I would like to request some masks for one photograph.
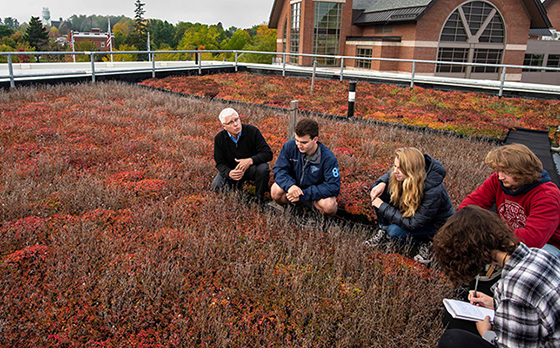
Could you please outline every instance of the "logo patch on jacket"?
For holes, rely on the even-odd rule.
[[[312,166],[310,167],[311,173],[314,173],[319,170],[319,167],[315,166]]]
[[[336,167],[332,169],[332,175],[336,178],[340,177],[339,176],[339,171],[337,167]]]

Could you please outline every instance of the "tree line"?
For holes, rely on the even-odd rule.
[[[244,29],[233,26],[225,30],[221,22],[212,25],[187,22],[180,22],[176,25],[160,19],[144,19],[144,4],[140,0],[136,0],[135,5],[134,18],[123,16],[74,15],[65,20],[54,22],[58,25],[44,26],[38,17],[31,17],[29,23],[20,24],[17,20],[11,17],[0,18],[0,52],[25,52],[42,51],[55,52],[72,50],[68,37],[70,31],[86,32],[96,28],[104,32],[111,26],[111,31],[114,37],[113,51],[142,51],[147,49],[149,32],[150,49],[154,51],[187,50],[239,50],[276,52],[276,30],[268,28],[265,23]],[[49,61],[72,61],[71,55],[38,55],[33,56],[12,56],[12,62]],[[161,53],[156,55],[156,60],[194,60],[193,54]],[[273,55],[243,54],[238,61],[270,63]],[[232,60],[235,56],[231,53],[204,53],[201,59]],[[95,51],[98,49],[92,41],[82,41],[74,46],[75,51]],[[147,59],[147,55],[124,54],[116,56],[118,60],[134,61]],[[90,60],[85,56],[77,56],[76,60]],[[6,56],[0,56],[0,62],[7,62]],[[109,58],[97,55],[98,60],[106,60]]]

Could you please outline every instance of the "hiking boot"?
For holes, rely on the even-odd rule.
[[[369,239],[364,242],[364,245],[372,247],[380,245],[388,241],[389,239],[388,235],[386,231],[382,229],[378,229],[373,237]]]
[[[416,254],[413,259],[418,262],[425,265],[425,266],[429,267],[434,260],[434,256],[432,252],[431,251],[430,244],[426,243],[425,243],[420,246],[417,256]]]

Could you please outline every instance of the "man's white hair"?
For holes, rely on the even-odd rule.
[[[226,108],[222,110],[219,115],[219,119],[222,124],[226,123],[225,122],[226,117],[232,116],[236,116],[239,117],[238,113],[232,108]]]

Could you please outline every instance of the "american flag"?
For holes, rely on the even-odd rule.
[[[69,34],[68,40],[71,48],[74,53],[74,40],[73,31],[70,31]]]
[[[108,50],[112,51],[112,44],[111,29],[110,20],[109,18],[108,24],[107,41],[106,46],[108,49]]]

